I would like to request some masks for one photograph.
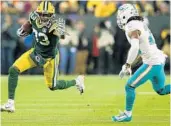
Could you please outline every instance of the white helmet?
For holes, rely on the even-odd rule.
[[[117,23],[119,27],[119,28],[124,29],[125,26],[129,18],[133,16],[139,16],[138,12],[134,5],[130,4],[125,4],[121,6],[120,6],[117,13]]]

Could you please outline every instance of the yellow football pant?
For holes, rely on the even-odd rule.
[[[45,82],[49,88],[52,88],[52,86],[55,82],[56,84],[58,73],[59,58],[59,54],[58,53],[54,59],[50,58],[46,59],[47,61],[45,65],[43,66],[44,74]],[[32,68],[37,66],[34,62],[30,57],[30,55],[33,51],[34,50],[33,48],[29,50],[22,55],[17,59],[13,65],[14,67],[19,68],[17,69],[21,72],[20,73],[24,72],[24,71]]]

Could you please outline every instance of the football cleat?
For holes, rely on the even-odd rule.
[[[124,112],[120,112],[120,114],[116,116],[112,116],[112,121],[117,122],[127,122],[131,121],[132,117],[133,116],[129,116]]]
[[[1,110],[1,112],[6,112],[4,111],[9,112],[14,112],[15,110],[15,108],[14,103],[12,103],[8,101],[6,104],[0,106]]]
[[[84,76],[83,75],[79,75],[75,80],[76,80],[76,86],[77,88],[80,92],[80,94],[84,93],[85,86],[84,85]]]

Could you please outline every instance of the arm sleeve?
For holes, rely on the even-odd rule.
[[[129,41],[131,41],[130,44],[131,42],[131,47],[128,53],[128,55],[126,63],[131,64],[133,63],[136,58],[138,54],[139,48],[139,39],[136,39],[134,38]]]

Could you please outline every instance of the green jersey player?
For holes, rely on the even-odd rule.
[[[8,89],[8,99],[7,103],[1,106],[1,111],[15,112],[14,100],[15,92],[18,82],[18,75],[24,71],[34,67],[38,66],[42,67],[44,71],[45,81],[45,82],[50,90],[60,90],[68,88],[72,86],[76,86],[80,92],[81,93],[83,93],[84,89],[84,76],[80,74],[77,78],[70,81],[60,80],[58,80],[58,73],[59,57],[59,53],[58,49],[59,39],[65,38],[64,37],[64,20],[58,19],[60,20],[55,20],[55,9],[52,3],[48,1],[44,1],[40,3],[41,4],[37,7],[36,11],[32,12],[29,17],[29,21],[23,25],[21,27],[17,32],[18,36],[23,37],[27,36],[33,32],[34,34],[34,42],[33,47],[16,60],[14,64],[9,68]]]

